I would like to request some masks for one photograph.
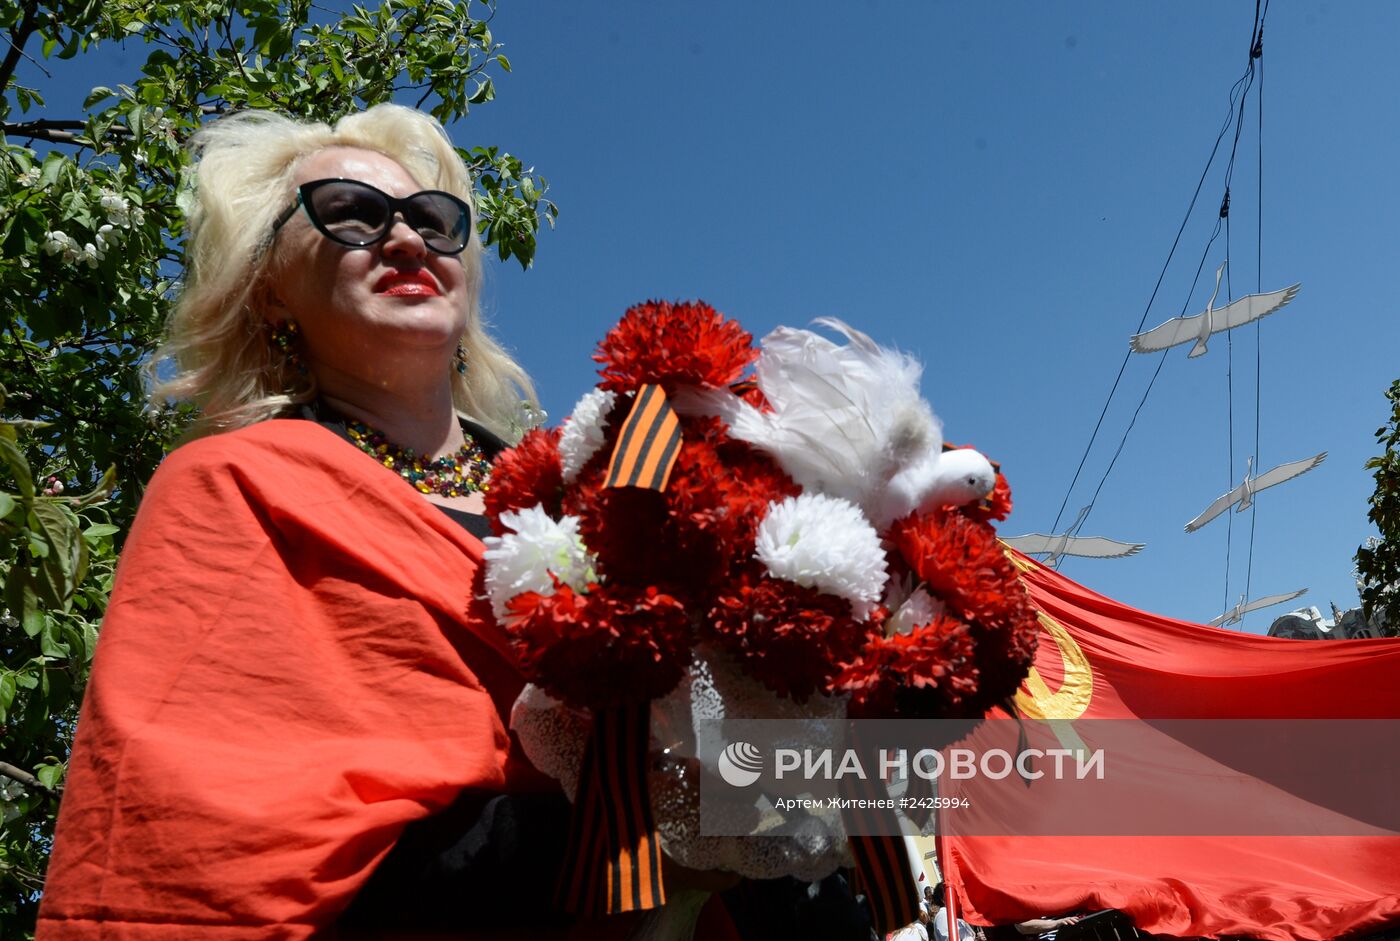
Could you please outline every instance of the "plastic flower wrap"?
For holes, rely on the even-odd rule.
[[[542,756],[539,739],[569,728],[586,729],[589,716],[655,700],[688,703],[694,714],[756,710],[769,716],[974,717],[1012,694],[1031,663],[1037,624],[1028,600],[990,525],[1010,511],[1010,491],[1000,473],[976,450],[946,448],[939,419],[919,393],[920,365],[837,321],[819,321],[844,343],[809,330],[777,328],[756,347],[750,334],[703,303],[652,302],[631,308],[597,348],[602,380],[558,430],[536,429],[498,460],[486,504],[496,537],[488,540],[486,583],[492,606],[533,685],[521,699],[528,715],[517,725],[531,758],[573,790],[583,748],[575,742]],[[745,867],[692,832],[681,841],[672,827],[666,849],[684,862]],[[812,871],[790,853],[754,876]],[[552,709],[573,719],[540,718]],[[670,799],[666,816],[682,814]]]

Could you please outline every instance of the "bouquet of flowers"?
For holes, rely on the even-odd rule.
[[[627,790],[597,768],[635,767],[636,821],[650,853],[658,843],[683,863],[769,877],[787,872],[814,878],[849,860],[840,832],[757,848],[765,840],[706,841],[689,815],[695,769],[681,760],[658,761],[656,749],[676,740],[674,727],[656,735],[655,724],[684,725],[687,716],[724,715],[950,718],[978,716],[1013,694],[1032,660],[1036,630],[1035,613],[990,524],[1010,513],[1010,491],[1000,472],[978,451],[945,447],[940,421],[919,393],[920,364],[835,320],[817,321],[844,343],[805,329],[777,328],[756,347],[750,334],[703,303],[651,303],[633,306],[597,348],[602,381],[581,399],[560,429],[535,429],[498,459],[486,503],[496,536],[488,541],[485,588],[532,684],[518,703],[512,723],[535,764],[559,777],[576,801],[576,819],[596,789]],[[606,857],[637,836],[590,837],[579,820],[574,835]],[[604,908],[648,907],[646,899],[609,905]]]

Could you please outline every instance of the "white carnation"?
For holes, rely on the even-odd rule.
[[[503,512],[500,517],[501,524],[514,531],[499,537],[489,537],[484,541],[486,566],[485,585],[495,615],[500,622],[506,620],[508,600],[529,591],[547,595],[555,590],[551,574],[578,592],[596,579],[594,556],[588,552],[579,533],[580,519],[567,515],[556,522],[538,505],[519,512]]]
[[[886,558],[877,533],[859,509],[849,501],[815,493],[805,493],[770,505],[757,531],[755,556],[765,565],[770,575],[847,599],[857,617],[866,618],[873,604],[878,601],[887,579]]]
[[[899,633],[911,633],[914,628],[931,623],[944,609],[943,603],[933,598],[924,587],[919,587],[906,597],[886,622],[885,631],[887,636]]]
[[[604,443],[606,427],[605,420],[615,404],[616,394],[610,390],[594,389],[582,397],[576,405],[570,418],[564,422],[558,446],[563,472],[563,479],[566,484],[571,484],[584,466]]]

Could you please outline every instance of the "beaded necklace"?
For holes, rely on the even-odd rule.
[[[426,461],[408,448],[403,448],[388,441],[382,433],[354,420],[346,422],[347,433],[357,447],[399,475],[424,494],[434,493],[447,497],[458,497],[488,490],[491,467],[480,447],[470,435],[466,435],[465,442],[455,453]]]

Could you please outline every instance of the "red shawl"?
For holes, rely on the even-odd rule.
[[[189,443],[172,454],[153,478],[123,554],[81,715],[40,920],[42,939],[308,938],[333,923],[408,823],[446,807],[463,788],[518,792],[549,786],[512,752],[505,719],[523,681],[505,643],[473,589],[484,547],[460,526],[335,434],[308,421],[276,420]]]

